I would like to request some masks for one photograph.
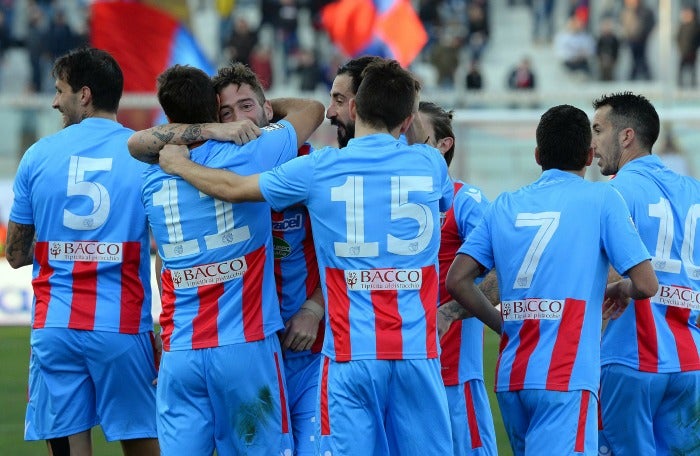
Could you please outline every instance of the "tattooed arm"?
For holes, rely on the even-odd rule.
[[[452,323],[456,321],[465,319],[473,316],[467,309],[454,300],[452,300],[439,307],[438,312],[438,331],[439,337],[442,337],[448,330]],[[478,287],[481,291],[491,303],[492,305],[497,306],[500,302],[499,290],[495,270],[491,270],[479,284]]]
[[[6,257],[11,267],[16,269],[23,266],[32,264],[34,253],[34,239],[35,229],[34,225],[30,225],[20,224],[10,221],[8,225],[6,248]]]
[[[240,145],[258,137],[261,131],[254,123],[247,119],[241,121],[225,123],[175,124],[166,124],[135,132],[129,139],[127,145],[132,156],[141,161],[152,164],[158,163],[159,152],[166,144],[181,145],[188,145],[212,139],[222,141],[230,141]]]

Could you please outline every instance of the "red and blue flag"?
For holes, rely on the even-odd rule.
[[[428,37],[424,27],[409,0],[337,0],[325,6],[322,12],[321,21],[331,40],[346,54],[352,57],[364,55],[376,55],[395,59],[406,68],[420,52],[427,42]]]

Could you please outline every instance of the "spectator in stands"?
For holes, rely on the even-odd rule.
[[[247,20],[239,16],[234,22],[233,29],[224,49],[224,55],[226,60],[230,62],[240,62],[246,65],[250,66],[250,56],[258,42],[258,30],[253,30]]]
[[[532,38],[535,43],[551,43],[554,33],[554,22],[553,18],[554,4],[554,0],[533,0],[532,7],[532,24],[533,22]]]
[[[439,42],[433,46],[430,56],[431,62],[437,71],[438,79],[438,83],[441,88],[450,89],[454,88],[454,75],[460,61],[460,46],[461,48],[460,38],[452,32],[447,31],[442,33]]]
[[[652,75],[647,60],[646,52],[648,39],[655,26],[655,16],[652,10],[644,4],[644,0],[624,0],[624,7],[620,16],[624,39],[630,50],[632,58],[632,64],[629,79],[634,80],[640,79],[645,80],[652,80]]]
[[[30,68],[30,82],[29,91],[38,93],[42,91],[43,87],[43,81],[47,72],[44,67],[48,66],[44,56],[45,43],[44,38],[46,27],[46,22],[43,10],[35,3],[30,3],[27,14],[28,18],[27,31],[24,40],[24,45],[28,53]]]
[[[536,86],[536,78],[531,66],[530,60],[526,55],[509,73],[507,84],[509,89],[522,93],[526,99],[524,104],[520,101],[511,103],[509,107],[514,108],[525,107],[536,108],[537,102],[533,100],[526,100],[531,97],[524,92],[533,92]]]
[[[489,26],[488,7],[487,0],[471,0],[467,8],[467,30],[466,43],[472,60],[480,60],[489,38]]]
[[[299,43],[298,36],[298,0],[262,0],[263,14],[268,10],[271,14],[271,22],[274,28],[275,34],[275,43],[281,44],[284,52],[283,66],[284,68],[284,77],[287,77],[292,68],[289,64],[289,57],[293,55],[297,52]],[[255,70],[254,71],[260,76],[259,72]]]
[[[595,43],[592,36],[585,28],[584,24],[580,18],[576,16],[571,16],[568,21],[565,28],[556,35],[555,40],[555,52],[557,56],[571,73],[577,75],[582,75],[587,78],[591,76],[590,60],[594,54],[595,48]]]
[[[513,68],[509,74],[508,81],[508,87],[513,90],[530,90],[536,88],[536,82],[535,75],[532,70],[530,59],[527,57],[523,57],[516,67]]]
[[[257,75],[264,89],[268,91],[271,87],[273,82],[272,55],[269,46],[258,44],[260,45],[255,46],[252,52],[250,60],[250,67]]]
[[[54,10],[49,22],[45,37],[46,49],[48,57],[52,61],[65,54],[72,49],[86,43],[81,43],[81,37],[75,32],[67,21],[65,12],[60,8]]]
[[[615,31],[615,23],[612,18],[608,17],[601,18],[599,35],[596,42],[596,54],[598,63],[599,77],[600,81],[611,81],[615,79],[614,73],[618,60],[620,41]]]
[[[663,141],[658,150],[658,155],[662,162],[671,170],[681,175],[689,176],[693,175],[689,161],[678,144],[677,139],[674,134],[670,123],[665,123],[663,130],[664,130]]]
[[[314,92],[321,81],[321,69],[318,64],[316,55],[313,49],[301,48],[297,54],[297,64],[296,71],[299,77],[299,89],[303,92]]]
[[[686,4],[681,8],[680,17],[680,24],[676,36],[676,40],[678,47],[679,60],[678,77],[678,87],[696,87],[697,83],[697,77],[696,64],[698,47],[700,47],[700,23],[697,17],[697,9],[695,5]]]
[[[480,69],[480,65],[478,61],[471,61],[470,64],[465,83],[467,90],[472,90],[477,91],[483,89],[483,80],[482,75]]]
[[[417,9],[419,17],[428,35],[428,41],[424,49],[425,51],[430,52],[432,46],[438,42],[438,31],[440,27],[439,6],[439,2],[432,0],[420,0]]]

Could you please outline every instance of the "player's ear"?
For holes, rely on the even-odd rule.
[[[538,147],[535,147],[534,153],[535,157],[536,163],[541,166],[540,157],[540,155]]]
[[[263,109],[265,116],[268,121],[272,121],[274,113],[273,114],[273,109],[269,100],[266,100],[263,105]]]
[[[401,134],[405,134],[411,126],[413,122],[414,118],[414,114],[410,114],[402,123],[400,127],[400,132]]]
[[[446,136],[448,137],[443,138],[438,141],[437,142],[437,147],[440,151],[443,156],[448,150],[453,147],[455,141],[453,137]]]
[[[591,146],[588,151],[588,154],[586,162],[586,166],[590,166],[593,162],[594,154],[593,148]]]
[[[355,98],[350,98],[349,101],[349,110],[350,118],[354,121],[356,121],[357,114],[356,111],[356,105]]]
[[[80,102],[82,106],[86,106],[92,102],[92,95],[91,90],[88,86],[84,86],[79,89],[80,95]]]

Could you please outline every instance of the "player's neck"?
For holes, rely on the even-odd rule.
[[[391,131],[386,128],[379,128],[371,126],[363,122],[358,118],[356,122],[355,138],[359,138],[364,136],[368,136],[374,134],[389,134],[393,136],[398,139],[400,132],[400,126]]]
[[[117,120],[117,114],[115,113],[109,112],[102,110],[95,110],[86,117],[89,118],[101,118],[111,120],[116,122]]]

